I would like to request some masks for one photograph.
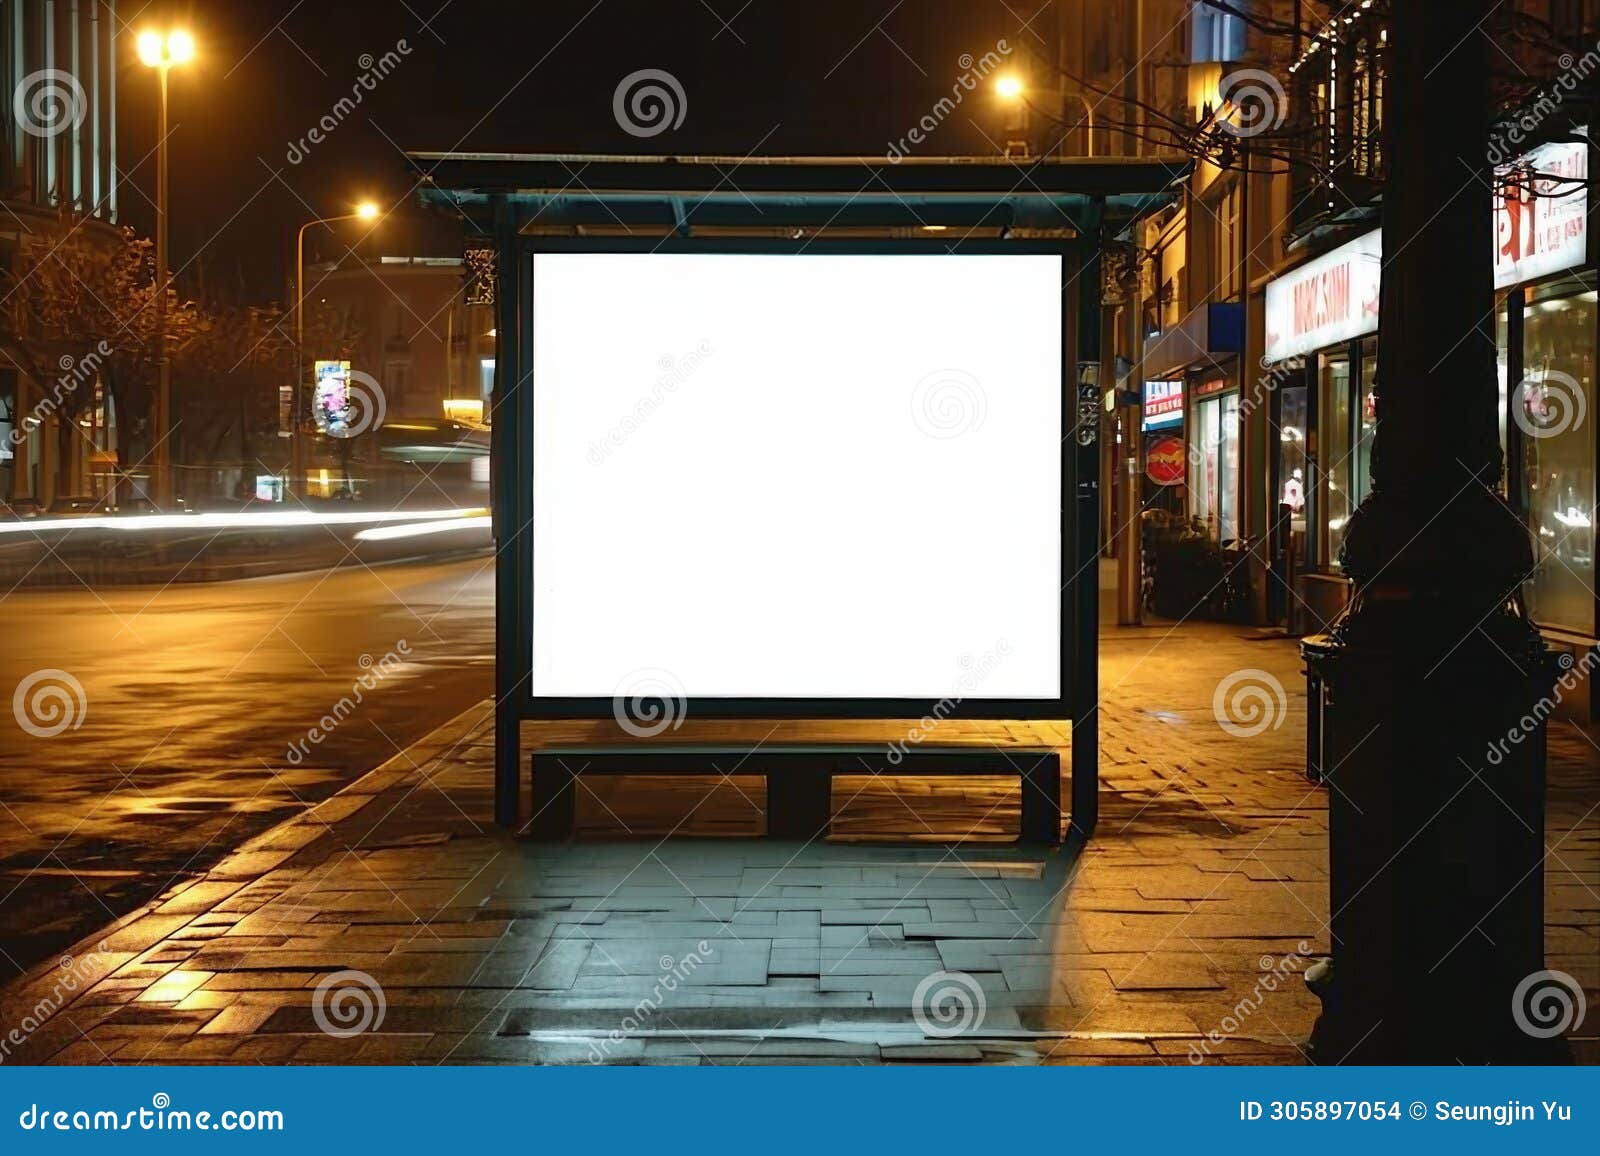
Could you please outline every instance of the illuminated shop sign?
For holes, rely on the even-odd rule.
[[[1142,428],[1146,430],[1181,424],[1183,420],[1183,380],[1170,381],[1148,381],[1144,383]]]
[[[1155,485],[1166,486],[1181,484],[1185,478],[1187,459],[1184,442],[1180,437],[1168,436],[1156,441],[1148,447],[1146,457],[1146,475]]]
[[[1301,266],[1268,284],[1265,293],[1265,361],[1274,362],[1349,340],[1377,330],[1380,275],[1382,253],[1381,230],[1375,230]]]
[[[1552,142],[1495,169],[1494,220],[1494,286],[1498,289],[1529,282],[1584,263],[1587,255],[1588,143]],[[1377,331],[1382,231],[1375,230],[1268,283],[1265,295],[1265,361],[1273,362],[1308,353]]]
[[[1584,263],[1586,256],[1588,144],[1560,142],[1547,144],[1506,165],[1495,168],[1495,288],[1502,288],[1532,280]]]

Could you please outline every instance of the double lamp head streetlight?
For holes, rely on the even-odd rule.
[[[193,59],[195,51],[195,44],[192,35],[184,30],[179,29],[164,33],[148,29],[137,36],[136,46],[140,61],[148,67],[165,67],[175,64],[183,64]]]

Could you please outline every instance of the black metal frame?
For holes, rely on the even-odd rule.
[[[524,236],[513,202],[502,198],[496,202],[496,236],[500,251],[497,301],[500,353],[496,367],[493,432],[494,512],[497,559],[496,821],[517,826],[521,811],[521,720],[613,717],[611,698],[538,698],[531,688],[533,593],[530,583],[533,435],[531,334],[534,254],[541,252],[654,252],[941,254],[945,253],[1035,253],[1061,256],[1063,273],[1061,514],[1060,695],[1054,699],[970,699],[957,703],[918,699],[770,699],[690,698],[683,706],[688,714],[703,717],[838,718],[920,718],[938,711],[942,717],[1010,719],[1070,719],[1072,723],[1072,829],[1085,838],[1095,826],[1098,787],[1096,730],[1099,509],[1098,386],[1079,384],[1078,365],[1099,360],[1099,231],[1078,240],[990,240],[952,243],[941,239],[780,240],[761,238],[589,238]]]
[[[687,697],[680,705],[687,716],[707,718],[919,719],[925,717],[1043,720],[1066,718],[1072,704],[1072,608],[1068,577],[1073,567],[1068,481],[1070,470],[1068,439],[1075,407],[1073,390],[1064,389],[1061,404],[1060,520],[1059,524],[1061,585],[1058,604],[1058,695],[1054,698],[965,698],[955,703],[946,697],[910,698]],[[1070,252],[1061,242],[958,242],[952,244],[912,240],[814,241],[735,239],[672,239],[648,241],[535,237],[525,247],[531,258],[543,253],[652,253],[940,255],[1030,254],[1061,257],[1064,282]],[[530,681],[523,705],[527,717],[548,719],[609,718],[615,705],[612,697],[539,696]],[[530,667],[533,623],[537,608],[529,583],[522,584],[527,601],[522,625]],[[1070,323],[1063,316],[1061,360],[1063,383],[1075,379],[1068,367]],[[520,563],[532,574],[533,542],[530,534],[519,541]],[[525,321],[531,324],[531,301],[536,291],[530,266]],[[532,447],[523,464],[524,478],[531,478]],[[532,416],[522,410],[532,443]]]

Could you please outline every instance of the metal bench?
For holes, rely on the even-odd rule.
[[[533,811],[530,830],[536,839],[557,840],[568,838],[575,827],[576,776],[599,774],[763,775],[766,779],[768,834],[775,837],[808,840],[826,832],[831,820],[831,780],[834,775],[904,776],[963,775],[1017,776],[1021,782],[1020,842],[1056,845],[1061,839],[1061,759],[1056,749],[1032,747],[921,746],[899,751],[895,761],[886,745],[771,746],[752,750],[683,744],[652,744],[628,746],[553,747],[537,750],[531,756]]]

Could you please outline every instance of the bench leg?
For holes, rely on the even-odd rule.
[[[831,819],[831,773],[825,770],[789,769],[767,772],[767,832],[770,837],[807,840],[826,835]]]
[[[1060,755],[1054,751],[1030,757],[1032,761],[1023,767],[1021,779],[1021,826],[1019,842],[1055,845],[1060,842],[1061,806],[1061,774]]]
[[[575,823],[575,776],[567,761],[560,757],[541,757],[534,755],[531,760],[533,816],[531,822],[531,835],[538,840],[558,841],[571,837]]]

